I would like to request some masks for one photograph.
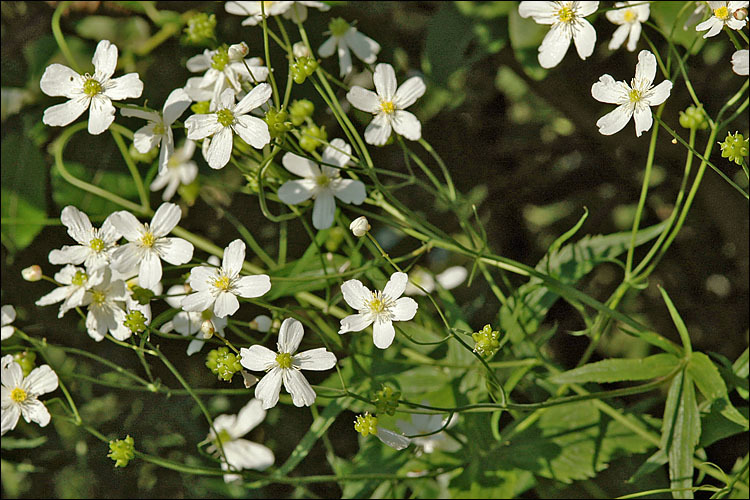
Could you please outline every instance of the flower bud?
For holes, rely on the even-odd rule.
[[[748,10],[745,8],[741,8],[734,11],[733,16],[736,20],[740,21],[744,21],[748,16]]]
[[[361,237],[365,235],[371,228],[370,224],[365,216],[360,216],[351,223],[349,227],[350,229],[356,237]]]
[[[251,327],[260,332],[264,333],[269,331],[271,327],[272,320],[269,316],[265,315],[257,315],[253,320],[250,325]]]
[[[744,138],[743,134],[736,132],[734,135],[729,132],[724,142],[719,143],[721,150],[721,156],[734,162],[738,165],[742,164],[744,157],[748,156],[748,153],[750,149],[750,141]]]
[[[32,282],[39,281],[42,277],[42,268],[38,265],[32,265],[22,270],[21,273],[24,280]]]
[[[239,43],[231,45],[228,49],[228,56],[231,61],[239,61],[243,59],[249,52],[249,46],[244,42]]]
[[[298,42],[293,45],[292,51],[296,58],[308,57],[312,56],[310,49],[302,42]]]
[[[108,457],[115,461],[115,467],[124,467],[128,465],[129,461],[135,458],[134,447],[134,439],[128,435],[124,440],[114,440],[109,442],[110,451]]]
[[[201,330],[204,339],[210,339],[214,335],[216,331],[213,322],[209,318],[201,323]]]

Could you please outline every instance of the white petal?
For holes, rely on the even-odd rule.
[[[321,171],[316,163],[293,153],[286,153],[282,159],[282,163],[287,170],[292,173],[301,177],[310,178],[315,178],[321,175]]]
[[[101,95],[98,95],[91,99],[90,106],[88,126],[89,133],[93,135],[97,135],[106,131],[115,119],[115,108],[110,99]]]
[[[240,348],[240,364],[251,371],[264,371],[268,370],[276,365],[275,358],[276,360],[277,353],[261,345],[254,345],[249,348]]]
[[[112,256],[111,265],[112,263],[112,269],[126,276],[129,276],[135,273],[143,256],[143,253],[139,246],[135,243],[128,243],[116,249]]]
[[[143,89],[143,83],[139,78],[138,73],[131,73],[120,77],[109,80],[103,92],[105,96],[113,100],[121,100],[129,98],[135,98],[140,97]]]
[[[223,445],[227,460],[234,467],[240,469],[249,469],[262,471],[273,465],[275,458],[273,452],[265,446],[243,439],[236,439]]]
[[[150,225],[150,229],[154,236],[159,237],[167,236],[179,222],[182,215],[180,207],[178,205],[171,203],[162,203],[154,214]]]
[[[277,345],[279,353],[288,353],[293,354],[297,350],[304,335],[304,330],[301,322],[293,318],[286,318],[282,323],[279,332],[279,336]]]
[[[200,329],[202,322],[202,318],[200,317],[200,313],[181,311],[174,316],[172,323],[175,331],[183,335],[191,335],[197,333]]]
[[[658,85],[652,88],[648,93],[646,99],[644,99],[649,106],[653,106],[662,104],[669,96],[671,92],[672,86],[672,82],[668,80],[665,80]]]
[[[119,211],[110,215],[112,224],[119,233],[129,241],[133,242],[139,240],[145,231],[143,226],[134,215],[126,211]]]
[[[655,56],[649,50],[642,50],[638,56],[638,62],[636,66],[635,79],[638,82],[648,82],[649,86],[653,82],[656,74],[657,64]]]
[[[399,109],[405,109],[411,105],[426,92],[426,87],[422,78],[415,76],[404,82],[398,89],[394,97],[394,104]]]
[[[590,15],[594,13],[598,8],[600,1],[581,1],[577,3],[578,8],[577,15],[581,17],[585,17]]]
[[[172,91],[169,95],[163,107],[163,119],[166,126],[171,126],[184,112],[190,105],[192,101],[185,90],[181,88],[179,88]]]
[[[55,390],[58,386],[58,377],[49,365],[43,365],[36,368],[24,379],[23,386],[27,391],[36,395],[46,394]]]
[[[231,155],[233,144],[232,135],[233,137],[232,131],[230,127],[223,127],[219,132],[214,135],[208,148],[206,155],[206,159],[210,167],[216,169],[221,169],[229,162]]]
[[[43,117],[43,123],[50,126],[65,126],[71,123],[83,114],[89,106],[89,99],[85,97],[76,97],[64,103],[49,107],[45,111]]]
[[[181,306],[185,311],[200,312],[204,311],[210,308],[214,305],[215,299],[213,295],[208,291],[199,291],[199,292],[188,295],[182,299]]]
[[[591,94],[597,101],[614,104],[621,104],[629,101],[628,96],[629,87],[622,82],[616,82],[613,77],[607,74],[600,77],[599,81],[593,84],[591,90]]]
[[[1,378],[0,380],[3,386],[7,388],[14,388],[22,386],[23,376],[23,371],[21,365],[13,359],[13,355],[7,355],[2,357],[2,365]]]
[[[415,115],[407,111],[401,110],[396,110],[392,122],[392,126],[396,133],[410,140],[415,141],[421,139],[421,124]]]
[[[15,331],[14,327],[13,326],[5,325],[7,326],[2,326],[2,328],[0,328],[0,338],[1,340],[5,340],[11,337]]]
[[[52,64],[46,68],[40,82],[40,89],[46,94],[53,97],[62,96],[70,98],[80,95],[84,82],[83,78],[77,73],[69,67],[59,64]]]
[[[277,195],[282,202],[291,205],[295,205],[308,200],[314,193],[316,186],[316,182],[311,179],[301,179],[299,180],[293,180],[285,182],[278,190]]]
[[[632,52],[636,49],[637,43],[641,35],[642,27],[640,22],[637,22],[632,25],[627,46],[628,51]],[[648,8],[648,5],[645,6]]]
[[[612,135],[623,129],[633,115],[633,108],[630,102],[619,106],[609,113],[601,117],[596,123],[600,133],[604,135]]]
[[[361,181],[349,179],[339,179],[332,183],[331,188],[336,198],[337,198],[346,203],[352,203],[356,205],[363,203],[366,197],[366,192],[365,185]]]
[[[191,356],[201,350],[205,343],[203,340],[197,339],[193,339],[188,345],[186,352],[187,356]]]
[[[39,306],[44,306],[53,304],[65,300],[70,292],[70,286],[64,286],[56,288],[36,301],[35,304]]]
[[[340,70],[340,77],[343,78],[349,74],[352,70],[352,64],[351,55],[348,44],[342,39],[337,46],[337,51],[339,60]]]
[[[543,40],[539,48],[538,60],[541,66],[548,69],[557,66],[563,59],[569,47],[571,39],[571,32],[566,29],[562,24],[552,25],[552,27]]]
[[[1,426],[1,430],[0,435],[3,435],[16,427],[18,420],[20,416],[20,410],[18,405],[10,405],[10,406],[2,408],[1,417],[2,417]]]
[[[373,325],[373,341],[375,346],[380,349],[386,349],[391,345],[395,336],[395,330],[391,321],[389,320],[385,320],[381,321],[375,321]]]
[[[294,366],[298,367],[303,370],[321,371],[330,369],[334,367],[337,361],[336,356],[324,348],[317,348],[299,353],[294,356]]]
[[[340,328],[338,333],[341,334],[349,332],[354,332],[363,330],[373,323],[372,315],[368,314],[353,314],[355,315],[350,315],[340,320]]]
[[[49,412],[41,401],[35,400],[27,400],[21,407],[21,411],[24,418],[27,422],[34,422],[38,424],[42,427],[44,427],[49,424],[51,418]]]
[[[134,141],[134,145],[137,151],[143,154],[147,153],[157,145],[161,139],[161,137],[154,134],[155,123],[150,123],[142,127],[135,132],[133,140]]]
[[[156,252],[146,252],[141,261],[139,268],[139,285],[144,288],[151,288],[155,286],[160,282],[162,275],[162,269],[161,260]]]
[[[622,24],[616,29],[608,46],[609,50],[615,50],[621,47],[631,30],[630,24]],[[607,14],[612,13],[616,11],[608,11]]]
[[[444,289],[449,290],[455,288],[465,281],[468,275],[468,270],[462,266],[452,266],[436,276],[438,282]]]
[[[319,193],[314,202],[312,219],[314,227],[319,230],[330,228],[333,223],[335,212],[335,202],[333,194],[330,190],[326,190]]]
[[[351,146],[341,139],[337,138],[332,140],[324,150],[322,156],[322,163],[334,165],[340,167],[345,167],[351,162]]]
[[[346,43],[359,59],[368,64],[374,63],[381,48],[377,42],[361,33],[355,28],[351,28],[343,37]]]
[[[232,437],[237,438],[242,437],[253,429],[265,419],[266,412],[262,407],[262,402],[256,399],[251,399],[239,412],[232,428],[227,429]]]
[[[187,138],[193,140],[199,140],[213,135],[224,128],[218,121],[216,113],[211,113],[209,114],[198,114],[188,117],[185,122],[185,126],[187,130]]]
[[[180,265],[188,263],[192,259],[194,248],[190,242],[181,238],[171,237],[159,239],[156,246],[160,256],[165,261],[174,265]]]
[[[555,2],[543,1],[545,2],[535,1],[521,1],[518,7],[518,13],[523,18],[533,17],[536,22],[540,24],[553,24],[556,20],[555,13],[557,9]]]
[[[227,246],[224,252],[222,263],[222,268],[228,275],[236,275],[241,271],[246,252],[246,245],[242,240],[236,239]]]
[[[577,27],[573,33],[573,38],[579,57],[584,60],[592,54],[593,52],[596,40],[596,32],[593,26],[587,20],[581,20]]]
[[[636,106],[634,113],[634,119],[636,131],[636,136],[639,137],[641,136],[642,132],[647,131],[650,129],[653,123],[652,113],[650,107],[643,105],[645,106]]]
[[[282,379],[282,369],[277,366],[267,373],[256,386],[255,393],[255,397],[259,399],[263,402],[263,408],[267,410],[275,406],[278,402]]]
[[[90,248],[80,245],[73,246],[64,246],[60,249],[51,250],[48,258],[49,262],[56,265],[71,264],[82,264],[90,254]]]
[[[257,108],[268,101],[272,94],[272,89],[270,85],[266,83],[261,83],[255,87],[243,98],[240,101],[236,106],[234,110],[235,115],[242,115],[247,113],[252,110]]]
[[[104,80],[108,80],[114,73],[117,64],[118,54],[118,48],[108,40],[103,40],[98,43],[92,62],[95,68],[96,76],[100,77]]]
[[[397,82],[394,69],[390,64],[380,63],[376,67],[373,77],[373,81],[377,92],[381,99],[387,101],[392,101],[396,92],[397,86]]]
[[[337,45],[338,38],[331,36],[319,47],[318,51],[318,55],[323,58],[330,57],[335,52]]]
[[[316,394],[309,383],[300,371],[292,369],[283,370],[282,376],[285,388],[292,396],[293,404],[298,407],[314,405]]]
[[[413,319],[416,313],[418,306],[417,302],[409,297],[402,297],[397,300],[391,311],[393,321],[407,321]]]
[[[203,266],[199,266],[191,269],[190,277],[188,281],[191,288],[198,291],[209,291],[213,289],[213,282],[220,277],[217,269],[213,267]]]
[[[357,279],[353,279],[345,282],[341,285],[341,289],[344,300],[349,306],[356,310],[361,310],[365,308],[368,301],[372,300],[373,296],[372,292]]]
[[[389,119],[384,113],[381,113],[376,115],[372,121],[367,127],[365,131],[365,139],[367,143],[378,146],[383,145],[386,143],[391,134],[391,125]]]
[[[733,67],[733,71],[737,74],[741,76],[748,76],[750,69],[750,52],[747,48],[743,50],[739,50],[734,53],[731,59]]]
[[[269,131],[267,123],[261,119],[256,117],[245,115],[240,116],[236,116],[236,120],[232,127],[237,134],[248,144],[252,146],[256,149],[261,149],[270,142],[271,137]]]
[[[222,291],[216,298],[213,311],[216,316],[220,318],[224,318],[232,315],[239,309],[240,305],[238,299],[233,293],[226,291]]]
[[[235,290],[238,295],[244,298],[254,298],[262,296],[270,290],[271,286],[270,278],[266,275],[255,275],[253,276],[244,276],[239,278],[235,283]]]
[[[346,97],[349,102],[356,108],[374,114],[380,110],[380,99],[376,93],[358,86],[353,86],[347,94]]]
[[[395,300],[403,294],[408,282],[408,274],[401,272],[396,272],[392,274],[383,291],[383,295]]]
[[[408,447],[410,443],[410,439],[404,436],[389,430],[378,427],[376,435],[383,443],[397,450],[402,450]]]

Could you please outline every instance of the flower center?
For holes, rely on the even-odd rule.
[[[93,97],[98,94],[102,91],[102,85],[96,80],[94,78],[88,77],[85,82],[83,86],[83,90],[86,95],[90,97]]]
[[[342,37],[348,32],[350,28],[350,24],[340,17],[337,17],[330,21],[329,25],[329,29],[331,33],[334,37]]]
[[[724,21],[728,20],[730,16],[727,6],[723,6],[716,9],[714,11],[714,15],[721,20]]]
[[[380,315],[388,310],[389,306],[387,299],[383,297],[382,292],[378,291],[376,292],[372,292],[373,299],[366,304],[372,314],[376,315]]]
[[[100,305],[104,303],[106,300],[106,295],[104,292],[97,290],[93,290],[91,291],[92,297],[92,303],[96,305]]]
[[[156,123],[153,130],[154,134],[158,136],[164,135],[166,131],[165,127],[163,123]]]
[[[393,102],[391,101],[382,101],[381,103],[381,107],[382,111],[386,114],[391,114],[395,112],[395,106]]]
[[[72,284],[78,286],[82,286],[86,283],[88,279],[88,275],[85,272],[81,271],[77,271],[71,281]]]
[[[213,283],[214,287],[215,287],[222,291],[229,291],[232,285],[231,280],[228,276],[222,276],[215,279]]]
[[[226,429],[222,429],[218,434],[216,438],[217,445],[220,444],[222,445],[230,441],[232,441],[232,437]]]
[[[637,16],[633,10],[629,9],[627,9],[624,14],[624,18],[625,22],[630,23],[631,23],[637,20]]]
[[[225,46],[221,46],[212,57],[211,67],[221,72],[229,62],[228,48]]]
[[[106,245],[104,241],[102,239],[98,238],[94,238],[90,241],[89,245],[91,249],[98,253],[103,251],[105,249]]]
[[[280,368],[284,369],[288,369],[292,367],[292,355],[289,353],[280,353],[275,357],[276,362]]]
[[[575,18],[575,14],[572,8],[566,6],[561,8],[558,12],[557,15],[560,21],[564,23],[568,23],[572,22]]]
[[[18,388],[14,388],[11,392],[10,397],[13,401],[17,403],[21,403],[25,401],[27,399],[27,395],[26,391],[22,389],[17,387]]]
[[[207,321],[213,319],[213,313],[212,309],[207,309],[201,313],[201,319],[205,321]]]
[[[639,102],[642,98],[642,93],[640,90],[633,88],[635,89],[631,89],[628,93],[628,97],[630,101],[630,102],[635,103]]]
[[[233,112],[228,109],[222,109],[217,112],[217,119],[220,124],[225,127],[232,125],[234,121],[234,117]]]
[[[321,175],[316,177],[315,181],[318,186],[322,187],[326,187],[331,183],[331,179],[327,176],[325,175]]]
[[[151,248],[154,244],[156,240],[156,238],[150,230],[149,229],[141,238],[141,245],[144,247]]]

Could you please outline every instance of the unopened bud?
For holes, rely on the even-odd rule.
[[[296,58],[308,57],[312,56],[310,49],[302,42],[298,42],[293,45],[292,51]]]
[[[740,8],[735,11],[734,10],[733,17],[739,21],[744,21],[748,16],[748,10],[744,8]]]
[[[264,333],[269,331],[271,327],[272,320],[269,316],[265,315],[259,315],[254,318],[250,325],[251,327],[260,332]]]
[[[230,60],[234,61],[238,61],[243,59],[249,52],[249,46],[244,42],[239,43],[231,45],[228,49],[228,55]]]
[[[370,224],[365,216],[360,216],[351,223],[349,227],[350,229],[356,237],[361,237],[365,235],[371,228]]]
[[[210,339],[214,335],[216,331],[213,323],[210,319],[202,322],[201,326],[201,330],[204,339]]]
[[[42,268],[38,265],[32,265],[22,270],[21,273],[24,280],[32,282],[39,281],[42,277]]]

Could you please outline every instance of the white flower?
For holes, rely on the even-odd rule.
[[[359,314],[349,315],[341,320],[339,334],[362,330],[374,323],[373,328],[373,335],[374,345],[382,350],[390,346],[395,336],[395,330],[392,324],[393,321],[409,321],[415,316],[418,305],[411,297],[401,297],[405,290],[408,279],[407,274],[400,272],[394,272],[390,278],[383,291],[372,292],[358,280],[354,279],[344,282],[341,287],[344,299],[348,305],[357,310]]]
[[[592,87],[591,91],[594,98],[599,101],[619,105],[616,109],[600,118],[597,123],[600,132],[604,135],[611,135],[621,130],[634,117],[636,132],[636,136],[640,137],[641,133],[650,129],[653,122],[650,106],[660,105],[669,97],[673,83],[667,79],[656,86],[652,86],[657,68],[655,56],[645,49],[639,53],[635,76],[629,85],[623,81],[617,82],[608,74],[603,75]]]
[[[246,247],[244,242],[238,239],[230,243],[225,249],[221,268],[202,266],[194,267],[191,271],[189,282],[190,287],[197,292],[189,295],[182,300],[182,306],[185,311],[201,312],[211,308],[217,317],[222,318],[235,313],[239,308],[239,302],[237,297],[250,298],[260,297],[269,291],[271,287],[270,279],[268,275],[240,276],[245,255]]]
[[[454,266],[447,269],[433,278],[432,274],[421,268],[415,269],[409,276],[410,281],[407,285],[404,293],[407,295],[425,295],[425,293],[415,285],[421,286],[428,294],[434,291],[436,282],[445,290],[450,290],[460,285],[465,280],[468,275],[468,271],[463,266]]]
[[[294,405],[298,407],[305,406],[311,406],[315,402],[316,394],[305,377],[301,374],[301,370],[309,370],[320,371],[333,368],[336,363],[336,356],[324,348],[318,348],[295,354],[304,335],[303,326],[297,319],[287,318],[282,323],[277,344],[278,354],[261,345],[255,345],[240,350],[242,366],[252,371],[264,371],[268,372],[257,385],[255,391],[255,396],[263,402],[263,409],[273,408],[278,402],[282,380],[287,391],[291,394]]]
[[[642,28],[641,23],[646,22],[650,14],[650,8],[648,3],[643,3],[638,1],[616,2],[615,9],[606,12],[606,16],[609,21],[620,26],[615,31],[608,47],[611,50],[616,50],[623,44],[626,38],[628,38],[627,49],[631,52],[635,50],[641,33]]]
[[[68,233],[79,245],[65,246],[61,249],[53,249],[48,256],[50,263],[57,265],[70,264],[79,265],[83,263],[89,272],[103,266],[109,265],[112,254],[117,247],[116,243],[122,237],[114,226],[112,216],[107,217],[102,225],[101,229],[93,228],[88,216],[73,206],[68,205],[62,210],[61,221],[67,227]]]
[[[68,67],[60,64],[53,64],[47,67],[40,81],[40,89],[49,96],[61,96],[71,99],[67,102],[47,108],[44,113],[43,123],[52,126],[66,126],[75,120],[90,107],[88,130],[90,134],[97,135],[108,129],[115,117],[115,109],[111,101],[139,97],[143,89],[143,83],[139,78],[138,73],[132,73],[116,78],[111,78],[117,65],[118,48],[107,40],[102,40],[98,44],[92,61],[95,69],[94,75],[80,75]]]
[[[345,203],[361,204],[366,197],[365,185],[361,181],[341,178],[339,168],[349,164],[351,153],[351,147],[339,138],[333,140],[323,153],[320,166],[315,162],[290,152],[284,155],[282,162],[285,169],[305,179],[287,181],[278,189],[278,196],[281,201],[290,205],[295,205],[314,198],[313,219],[313,226],[317,229],[326,229],[332,226],[335,213],[335,197]],[[328,165],[334,165],[338,168]]]
[[[227,88],[232,88],[237,95],[243,91],[242,83],[247,82],[253,84],[265,81],[268,75],[268,68],[262,65],[262,59],[256,57],[244,59],[249,51],[248,46],[244,42],[228,47],[224,46],[214,50],[205,50],[203,54],[196,55],[188,60],[186,64],[188,70],[192,72],[206,72],[202,77],[195,77],[188,80],[185,90],[192,100],[200,101],[211,100],[211,110],[215,110],[219,103],[221,95]]]
[[[58,318],[62,318],[67,311],[73,308],[83,305],[86,291],[100,280],[102,275],[97,273],[96,277],[89,275],[84,269],[71,265],[67,265],[54,275],[55,280],[62,285],[36,301],[35,304],[39,306],[44,306],[53,304],[62,301],[63,303],[60,308]]]
[[[133,334],[124,324],[127,315],[121,306],[128,298],[127,286],[123,280],[113,280],[110,268],[102,267],[93,272],[89,279],[89,287],[85,294],[81,305],[88,305],[86,324],[88,335],[98,342],[102,340],[109,331],[115,339],[123,341]]]
[[[263,18],[263,12],[267,16],[283,15],[284,18],[290,19],[296,23],[304,22],[307,18],[307,7],[315,8],[321,11],[328,11],[331,7],[322,2],[316,1],[275,1],[271,2],[249,1],[230,1],[225,4],[226,12],[236,15],[249,16],[240,23],[244,26],[254,26],[261,23]],[[265,4],[262,8],[260,4]]]
[[[353,234],[357,237],[361,237],[365,235],[371,228],[370,224],[365,216],[361,216],[351,222],[349,227]]]
[[[739,50],[734,53],[731,60],[732,62],[733,71],[737,74],[741,76],[748,76],[749,72],[750,58],[750,53],[748,49]]]
[[[192,355],[200,351],[205,343],[201,329],[204,322],[210,321],[213,326],[215,333],[221,337],[225,337],[225,329],[228,322],[228,318],[218,318],[214,313],[212,309],[208,309],[201,312],[185,311],[181,311],[176,314],[171,321],[164,324],[161,329],[164,333],[173,329],[184,336],[188,336],[193,335],[195,338],[188,344],[187,351],[188,356]],[[176,308],[181,308],[181,302],[190,289],[189,285],[176,285],[167,290],[167,296],[165,299],[170,306]]]
[[[421,139],[421,123],[413,114],[404,110],[424,94],[426,87],[421,77],[416,76],[406,80],[397,90],[397,82],[393,66],[382,63],[377,65],[373,77],[374,83],[377,93],[370,91],[358,86],[353,86],[346,96],[349,102],[356,108],[374,114],[374,119],[367,127],[365,133],[365,139],[367,143],[375,145],[382,145],[386,143],[391,134],[392,130],[410,140],[415,141]]]
[[[367,64],[373,64],[376,60],[381,47],[377,42],[361,33],[355,28],[341,18],[334,18],[329,24],[329,29],[332,36],[322,44],[318,50],[319,55],[324,58],[330,57],[334,52],[338,53],[340,68],[340,75],[342,78],[347,75],[352,71],[352,62],[350,50],[361,60]]]
[[[16,311],[12,305],[3,305],[1,309],[1,319],[0,340],[5,340],[9,338],[14,334],[15,328],[11,324],[16,318]]]
[[[43,365],[32,370],[27,377],[24,377],[21,365],[14,360],[12,355],[7,355],[2,358],[0,369],[2,389],[1,404],[1,415],[2,425],[0,436],[16,427],[19,418],[21,414],[26,422],[37,422],[42,428],[50,422],[50,415],[44,404],[38,400],[38,396],[54,391],[58,386],[58,377],[49,365]]]
[[[519,6],[519,15],[524,18],[532,17],[536,23],[552,25],[539,48],[538,61],[543,68],[553,68],[561,62],[569,47],[572,38],[579,56],[583,61],[593,53],[596,40],[596,31],[585,17],[594,13],[598,7],[599,1],[546,1],[542,2],[530,1],[522,1]]]
[[[708,4],[713,13],[709,19],[699,24],[695,27],[696,31],[702,31],[709,30],[704,34],[703,38],[713,37],[719,33],[725,25],[734,30],[740,30],[746,25],[747,19],[738,20],[734,15],[739,9],[748,8],[749,1],[709,1]]]
[[[164,104],[162,113],[147,111],[131,108],[121,108],[122,116],[142,118],[150,122],[136,131],[133,139],[136,150],[143,154],[147,153],[159,143],[161,148],[159,160],[159,174],[163,174],[166,170],[168,162],[174,151],[174,140],[171,125],[179,118],[192,102],[190,98],[184,89],[179,88],[172,91]]]
[[[227,471],[231,468],[235,470],[251,469],[262,471],[273,465],[275,458],[273,452],[265,446],[241,438],[265,419],[266,412],[261,406],[261,401],[252,398],[240,411],[237,415],[229,415],[223,414],[216,417],[213,422],[213,427],[206,438],[213,442],[206,450],[216,456],[221,457],[222,450],[224,455],[221,465],[222,469]],[[242,478],[236,474],[225,474],[223,479],[227,482]]]
[[[187,185],[193,182],[197,176],[198,172],[198,166],[192,159],[195,149],[195,142],[190,140],[186,140],[183,147],[176,149],[167,162],[166,168],[160,171],[150,186],[150,191],[157,191],[166,187],[161,198],[165,201],[171,200],[180,185]]]
[[[185,264],[191,260],[194,249],[192,244],[181,238],[170,238],[166,237],[178,223],[181,217],[181,211],[178,205],[168,203],[163,203],[154,214],[151,224],[141,224],[135,216],[125,211],[119,211],[112,215],[114,227],[130,242],[116,249],[112,257],[112,265],[115,270],[124,274],[133,272],[138,268],[138,279],[140,287],[153,289],[162,277],[161,259],[173,265]]]
[[[402,432],[408,436],[433,433],[445,427],[450,428],[457,422],[458,416],[454,414],[450,421],[446,418],[442,418],[440,414],[411,414],[411,422],[397,420],[396,425]],[[440,449],[444,449],[447,451],[454,451],[460,447],[458,443],[448,437],[444,430],[428,436],[411,437],[411,442],[420,447],[423,452],[428,454]]]
[[[235,104],[234,91],[230,89],[223,90],[218,108],[214,113],[192,115],[185,122],[185,126],[188,131],[187,139],[196,140],[212,137],[205,156],[209,166],[215,169],[223,168],[230,160],[233,144],[233,132],[237,134],[247,143],[257,149],[263,148],[271,139],[266,122],[259,118],[247,114],[267,102],[272,93],[270,85],[261,83],[250,91],[239,103]]]

